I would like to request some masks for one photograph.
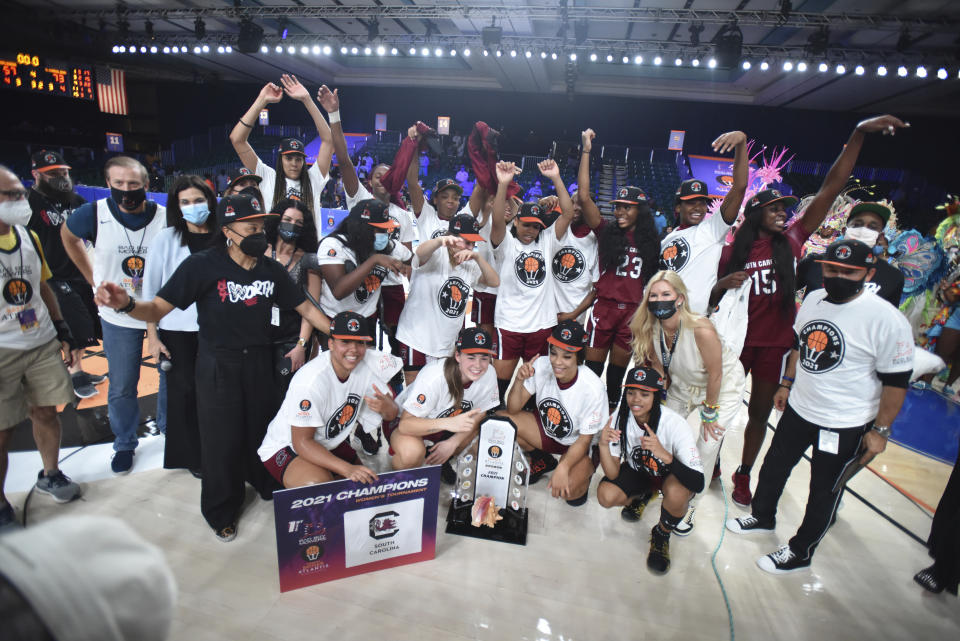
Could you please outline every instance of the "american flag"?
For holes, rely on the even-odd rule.
[[[96,76],[97,90],[99,107],[102,112],[120,115],[128,115],[127,100],[125,85],[125,74],[123,70],[101,67],[96,67]]]

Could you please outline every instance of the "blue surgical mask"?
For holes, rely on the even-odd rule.
[[[388,244],[389,240],[389,233],[376,233],[374,239],[374,248],[376,251],[380,251],[386,248]]]
[[[183,218],[190,223],[197,225],[203,225],[209,216],[209,208],[207,202],[184,205],[180,207]]]

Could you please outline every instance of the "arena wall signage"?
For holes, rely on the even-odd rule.
[[[274,504],[279,580],[282,592],[369,572],[432,559],[435,555],[436,529],[440,483],[440,465],[380,474],[377,483],[363,484],[345,480],[274,492]]]

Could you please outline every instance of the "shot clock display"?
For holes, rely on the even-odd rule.
[[[0,86],[35,93],[42,93],[92,101],[95,97],[95,79],[92,67],[48,59],[35,53],[27,52],[10,53],[0,52],[0,65],[2,65],[2,75]]]

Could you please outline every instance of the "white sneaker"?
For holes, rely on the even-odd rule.
[[[696,507],[692,505],[688,507],[687,513],[674,529],[673,533],[681,537],[689,535],[694,526],[694,516]]]
[[[773,523],[767,524],[763,524],[756,518],[752,515],[732,519],[728,519],[726,523],[726,528],[734,533],[741,534],[749,534],[767,532],[772,532],[775,528]]]

